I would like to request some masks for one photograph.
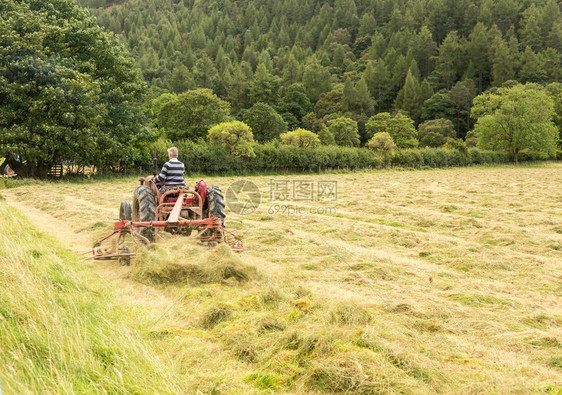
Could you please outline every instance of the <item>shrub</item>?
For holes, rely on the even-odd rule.
[[[455,137],[456,133],[452,122],[448,119],[440,118],[441,119],[428,120],[419,125],[418,130],[418,135],[420,142],[420,146],[437,147],[441,146],[445,143],[447,138],[451,138]]]
[[[365,125],[368,137],[380,132],[384,132],[388,133],[399,148],[412,148],[418,146],[417,134],[412,119],[402,113],[398,113],[393,116],[386,112],[383,112],[371,117]]]
[[[213,126],[208,133],[208,138],[211,143],[219,143],[224,145],[229,154],[235,157],[245,156],[248,157],[256,157],[252,147],[254,143],[252,131],[249,126],[242,122],[238,121],[232,121],[230,122],[226,122]]]
[[[461,139],[457,139],[448,137],[445,144],[444,143],[444,148],[452,150],[456,150],[460,152],[464,155],[468,154],[466,143]]]
[[[367,142],[367,147],[372,149],[376,152],[384,156],[397,148],[392,138],[388,133],[384,132],[379,132],[374,135],[372,139]]]
[[[320,140],[317,134],[301,128],[294,131],[285,133],[280,135],[280,139],[284,144],[291,145],[303,148],[311,148],[316,147],[320,145]]]
[[[358,131],[357,122],[349,118],[345,117],[340,117],[335,119],[328,121],[327,125],[329,131],[333,134],[335,141],[336,145],[347,146],[359,146],[360,142],[360,137]]]

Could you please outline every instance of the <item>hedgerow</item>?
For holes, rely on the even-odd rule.
[[[157,144],[160,165],[167,160],[166,148],[173,144],[178,148],[181,160],[185,163],[186,173],[227,174],[278,172],[315,172],[331,170],[344,170],[377,169],[397,167],[408,168],[416,168],[429,167],[434,168],[457,167],[473,165],[508,163],[511,159],[504,153],[471,148],[465,153],[458,150],[442,148],[418,148],[397,150],[384,157],[376,154],[371,150],[364,148],[334,146],[323,146],[312,148],[303,148],[285,145],[277,142],[257,144],[253,147],[255,154],[254,158],[231,156],[223,145],[204,142],[181,141],[173,143],[160,140]],[[140,165],[147,168],[151,162],[147,156]],[[537,159],[529,155],[529,159]]]

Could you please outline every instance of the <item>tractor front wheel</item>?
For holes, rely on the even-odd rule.
[[[133,196],[132,219],[135,222],[151,222],[156,220],[156,204],[153,189],[147,185],[142,185],[135,188]],[[155,234],[155,227],[141,227],[139,233],[151,242],[154,242]]]

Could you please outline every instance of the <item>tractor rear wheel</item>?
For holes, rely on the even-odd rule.
[[[220,218],[222,226],[226,225],[225,224],[225,219],[226,215],[224,210],[225,208],[224,198],[222,193],[219,187],[215,186],[211,186],[207,188],[206,201],[207,217],[211,217]]]
[[[136,186],[133,196],[132,218],[134,222],[148,222],[155,221],[156,213],[156,204],[153,189],[147,185]],[[139,233],[151,242],[154,242],[155,230],[153,227],[141,227]]]
[[[119,218],[121,221],[125,220],[132,221],[132,208],[130,202],[126,201],[122,201],[120,205]]]

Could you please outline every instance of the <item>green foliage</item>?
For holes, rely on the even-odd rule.
[[[269,105],[262,103],[256,103],[247,111],[243,115],[243,121],[250,126],[256,140],[262,143],[276,139],[279,135],[287,130],[287,124],[279,114]]]
[[[424,101],[422,108],[422,112],[421,117],[422,120],[429,120],[438,119],[442,118],[447,119],[456,124],[456,114],[455,103],[451,99],[448,94],[444,93],[436,93],[428,99]]]
[[[176,99],[170,101],[163,105],[158,115],[157,124],[164,132],[167,138],[174,140],[185,139],[196,140],[204,137],[209,129],[213,126],[220,123],[229,121],[230,117],[230,106],[227,102],[219,98],[208,89],[199,89],[186,92],[178,95]]]
[[[322,145],[335,145],[335,140],[334,136],[326,126],[322,125],[319,132],[318,131],[318,136]]]
[[[296,146],[302,148],[313,148],[319,146],[321,142],[317,134],[307,130],[299,128],[297,130],[281,134],[280,139],[284,144]]]
[[[367,135],[372,137],[375,133],[384,132],[389,134],[399,148],[409,148],[418,146],[417,134],[412,119],[402,113],[398,113],[392,116],[388,113],[384,113],[380,113],[370,118],[366,124]]]
[[[333,119],[327,122],[327,126],[329,131],[334,137],[335,142],[337,145],[354,147],[355,146],[359,146],[359,142],[360,143],[357,125],[357,122],[352,119],[345,117],[338,117],[340,118]]]
[[[313,107],[308,96],[306,95],[304,86],[298,82],[289,86],[286,90],[285,94],[279,104],[279,111],[286,114],[291,114],[297,123],[289,126],[294,127],[299,126],[302,121],[302,118],[309,113]]]
[[[532,84],[523,85],[519,84],[509,88],[500,88],[493,92],[489,92],[476,97],[474,101],[473,114],[478,120],[474,131],[478,137],[478,146],[488,149],[499,150],[509,153],[513,161],[517,164],[519,153],[523,150],[528,149],[544,157],[549,157],[554,155],[556,147],[557,129],[551,120],[555,113],[552,99],[540,86]]]
[[[252,131],[249,126],[242,122],[238,121],[232,121],[230,122],[221,123],[212,127],[208,133],[208,138],[211,143],[219,143],[224,145],[228,153],[233,156],[237,156],[256,157],[252,147],[254,143]]]
[[[316,102],[319,98],[322,93],[328,92],[331,88],[331,76],[328,70],[324,67],[317,63],[313,63],[306,66],[303,77],[303,83],[305,87],[307,94],[311,99],[312,101]]]
[[[412,119],[419,120],[421,115],[421,108],[424,100],[419,81],[413,74],[411,70],[409,70],[404,83],[403,87],[399,93],[395,102],[395,105],[398,110],[402,110],[409,114]]]
[[[456,149],[430,148],[394,150],[385,157],[374,155],[372,149],[339,146],[335,145],[302,148],[277,142],[262,144],[257,143],[252,147],[256,157],[251,158],[242,156],[238,157],[231,155],[224,144],[213,144],[206,142],[179,141],[174,143],[168,141],[158,140],[159,162],[163,163],[167,158],[165,148],[173,144],[178,148],[181,157],[190,159],[184,161],[187,174],[238,174],[278,172],[314,172],[339,169],[353,170],[386,167],[403,167],[407,168],[467,166],[473,164],[496,164],[509,162],[509,156],[500,151],[487,151],[476,148],[468,148],[468,156]],[[147,169],[151,168],[151,158],[146,158],[145,165]]]
[[[259,64],[255,73],[253,82],[249,86],[249,97],[251,103],[259,103],[276,104],[278,100],[278,92],[280,83],[280,79],[269,73],[265,65],[263,64]]]
[[[384,156],[388,155],[388,154],[396,149],[396,146],[391,136],[386,132],[379,132],[374,134],[374,136],[367,142],[367,147]]]
[[[173,375],[157,355],[149,339],[143,337],[138,329],[158,316],[148,316],[139,310],[117,304],[122,301],[99,277],[88,274],[73,252],[65,249],[43,232],[39,231],[12,207],[0,202],[0,215],[2,219],[2,231],[0,235],[0,246],[2,267],[0,305],[0,374],[4,393],[22,394],[27,393],[174,393],[182,392]]]
[[[417,122],[440,118],[452,119],[462,137],[470,127],[469,105],[462,108],[462,116],[445,114],[422,115],[422,104],[434,90],[453,89],[458,81],[472,80],[478,93],[492,86],[500,86],[507,80],[552,82],[561,80],[562,18],[558,4],[552,0],[538,2],[506,0],[502,2],[467,0],[455,4],[443,0],[398,2],[391,5],[388,0],[358,0],[327,3],[314,0],[286,3],[270,0],[263,3],[147,0],[128,1],[109,7],[107,0],[78,0],[83,4],[94,8],[100,24],[119,35],[135,55],[139,66],[150,85],[180,93],[187,89],[210,88],[221,98],[230,102],[234,114],[260,101],[269,104],[279,112],[291,128],[303,127],[302,116],[312,110],[299,97],[287,97],[287,88],[296,83],[301,84],[313,107],[336,85],[342,84],[341,96],[332,95],[330,100],[332,112],[317,110],[317,117],[321,119],[330,114],[345,115],[361,123],[360,117],[402,108]],[[346,94],[342,91],[347,80]]]
[[[82,10],[69,0],[54,0],[41,2],[5,0],[0,8],[0,156],[5,156],[13,169],[22,175],[44,176],[51,165],[65,161],[71,161],[80,165],[92,165],[100,167],[122,163],[131,163],[138,158],[138,150],[146,140],[151,138],[151,132],[143,125],[142,104],[144,86],[132,60],[114,37],[106,33]]]
[[[443,148],[451,150],[457,150],[463,154],[468,156],[468,151],[466,143],[461,139],[457,139],[449,137],[447,137],[446,142],[443,147]]]
[[[441,118],[438,119],[426,121],[419,125],[418,130],[418,135],[421,147],[440,147],[445,143],[446,139],[455,137],[456,133],[452,122],[447,119]]]

